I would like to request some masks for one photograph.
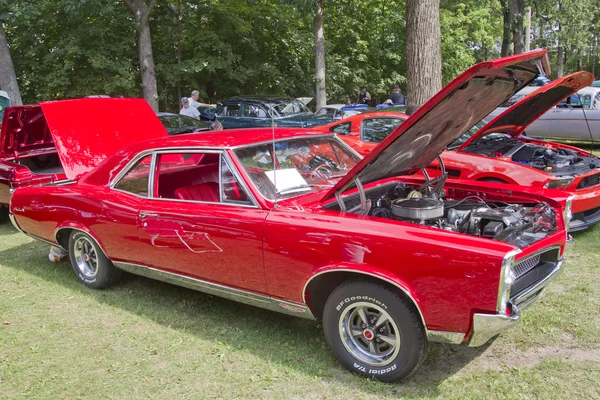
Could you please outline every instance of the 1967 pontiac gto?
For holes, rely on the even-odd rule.
[[[571,199],[545,196],[544,190],[505,185],[446,182],[446,173],[431,181],[424,169],[454,140],[535,77],[547,62],[546,51],[537,51],[476,65],[452,81],[363,159],[333,135],[290,129],[235,130],[156,139],[129,146],[94,167],[87,158],[104,144],[90,141],[82,134],[64,132],[57,150],[70,162],[63,162],[69,183],[16,189],[10,207],[12,223],[28,235],[67,249],[76,277],[91,288],[105,288],[117,283],[123,270],[277,311],[322,321],[326,339],[341,364],[350,370],[388,382],[407,378],[423,362],[430,341],[478,346],[520,321],[520,311],[533,304],[561,271]],[[85,142],[87,153],[69,151]],[[410,176],[421,169],[426,177]]]

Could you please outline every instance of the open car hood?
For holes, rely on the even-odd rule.
[[[141,141],[168,136],[167,132],[157,116],[145,100],[141,99],[86,98],[73,100],[58,101],[39,103],[66,175],[68,179],[76,179],[93,169],[106,158],[129,145]]]
[[[356,179],[365,184],[390,177],[408,174],[430,164],[444,149],[492,111],[533,80],[538,74],[549,71],[549,62],[546,50],[542,49],[474,65],[452,81],[423,105],[418,110],[377,146],[363,159],[331,188],[320,201],[326,201],[334,197],[336,192],[342,192],[354,185]]]
[[[561,101],[585,87],[590,86],[593,81],[594,77],[590,72],[584,71],[580,71],[555,80],[541,87],[523,98],[490,121],[474,134],[459,147],[456,149],[460,151],[476,140],[490,133],[497,132],[505,133],[513,137],[517,137],[523,133],[528,126]]]

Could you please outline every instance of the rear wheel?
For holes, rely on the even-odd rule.
[[[73,230],[69,239],[69,256],[74,271],[76,275],[82,283],[89,287],[100,289],[111,286],[117,282],[123,273],[113,265],[103,252],[95,240],[90,236],[83,232]]]
[[[331,349],[342,365],[349,370],[386,382],[398,381],[409,377],[425,359],[428,345],[424,328],[419,315],[412,303],[395,291],[383,285],[367,281],[351,281],[341,285],[333,291],[326,302],[323,318],[324,333]]]

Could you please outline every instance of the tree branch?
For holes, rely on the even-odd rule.
[[[142,13],[142,20],[147,21],[148,21],[150,15],[152,10],[156,3],[156,0],[150,0],[150,2],[147,6],[144,1],[145,10],[146,11]]]
[[[131,12],[135,14],[135,7],[133,2],[131,1],[133,0],[123,0],[126,5],[130,10]]]

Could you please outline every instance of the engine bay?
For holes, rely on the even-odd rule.
[[[327,208],[396,221],[406,222],[438,229],[506,242],[521,248],[540,240],[557,231],[557,214],[555,209],[546,203],[525,203],[490,200],[494,197],[502,198],[496,194],[488,197],[485,189],[474,193],[463,189],[457,190],[444,188],[447,175],[444,168],[442,176],[431,180],[424,170],[426,181],[422,185],[407,184],[401,181],[381,185],[366,190],[359,184],[357,193],[342,198],[338,197],[338,201],[330,204]],[[438,159],[443,167],[443,162]]]
[[[529,166],[552,174],[558,176],[580,174],[596,168],[600,167],[600,161],[597,157],[581,155],[575,151],[568,149],[556,149],[549,145],[545,146],[541,144],[527,142],[516,139],[503,134],[492,133],[468,145],[463,151],[468,153],[484,155],[490,157],[502,159]]]

